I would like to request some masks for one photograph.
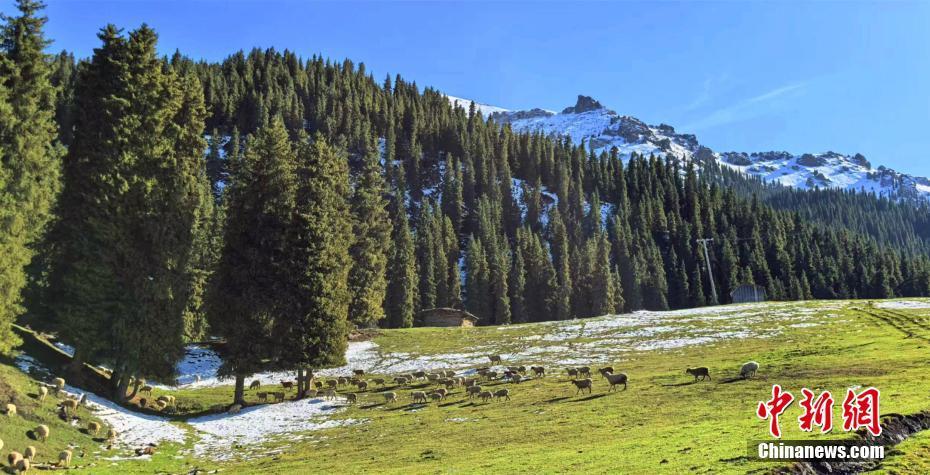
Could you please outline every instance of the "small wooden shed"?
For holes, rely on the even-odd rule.
[[[440,327],[473,327],[479,319],[472,314],[464,310],[445,307],[437,308],[422,310],[418,315],[419,319],[423,326]]]
[[[765,288],[754,284],[742,284],[730,293],[732,303],[737,303],[760,302],[766,301],[767,298]]]

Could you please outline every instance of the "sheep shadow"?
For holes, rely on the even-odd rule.
[[[446,407],[460,404],[460,402],[448,402],[446,403],[438,404],[437,407]]]
[[[568,402],[583,402],[601,398],[606,396],[610,393],[598,393],[600,394],[593,395],[593,394],[579,399],[575,399],[567,401]]]
[[[569,396],[561,396],[563,397],[558,397],[552,398],[544,401],[542,402],[549,403],[553,403],[560,402],[566,400],[570,398]]]
[[[399,411],[401,410],[406,411],[410,411],[424,408],[428,406],[428,404],[418,403],[412,403],[405,405],[400,405],[396,407],[390,408],[386,408],[383,410],[390,411]]]
[[[718,384],[728,384],[737,382],[744,381],[747,379],[740,376],[735,377],[722,380],[719,381]]]
[[[686,382],[670,384],[663,384],[660,386],[667,387],[680,387],[693,385],[698,383],[700,381],[690,381]]]
[[[372,404],[359,406],[360,409],[373,409],[384,405],[384,403],[374,403]]]

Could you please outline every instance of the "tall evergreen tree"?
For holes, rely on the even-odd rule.
[[[404,201],[399,195],[395,193],[390,207],[392,223],[392,246],[389,252],[387,290],[384,303],[386,322],[387,326],[393,328],[404,328],[413,326],[415,306],[417,299],[417,276],[415,250]]]
[[[21,293],[26,283],[26,268],[34,254],[33,246],[43,235],[52,215],[53,204],[60,190],[60,176],[62,149],[57,142],[58,131],[55,116],[56,91],[51,84],[49,61],[43,51],[49,43],[42,33],[47,18],[38,15],[45,5],[35,0],[18,0],[16,4],[18,16],[1,16],[3,24],[0,28],[0,224],[0,255],[4,256],[0,264],[0,355],[6,354],[20,342],[11,329],[11,324],[23,310],[21,303]]]

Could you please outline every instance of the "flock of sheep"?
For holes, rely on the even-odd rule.
[[[511,389],[504,388],[492,390],[481,384],[499,381],[517,384],[531,379],[545,377],[547,370],[542,366],[509,366],[502,370],[495,370],[490,367],[482,367],[469,372],[472,376],[459,375],[454,370],[420,371],[398,375],[389,380],[380,376],[365,380],[365,371],[360,369],[353,370],[353,376],[342,376],[324,380],[311,379],[312,389],[305,395],[311,398],[320,397],[326,400],[333,400],[342,395],[350,405],[358,402],[359,392],[364,392],[375,386],[382,388],[391,382],[397,388],[407,387],[411,389],[409,396],[411,404],[424,404],[444,401],[454,388],[461,386],[467,399],[480,398],[484,403],[493,400],[511,400]],[[592,392],[594,383],[591,366],[566,368],[565,373],[576,390],[575,395]],[[613,367],[607,366],[596,370],[608,384],[608,393],[622,386],[626,391],[629,379],[626,373],[616,372]],[[280,381],[282,391],[256,391],[255,395],[260,403],[267,403],[271,397],[276,402],[283,402],[286,397],[286,391],[295,387],[297,381]],[[686,368],[685,373],[693,376],[696,382],[711,379],[708,367]],[[759,367],[758,363],[750,361],[740,367],[740,378],[750,378],[754,376]],[[395,391],[380,392],[384,404],[396,403],[400,395]],[[488,355],[491,364],[502,364],[501,355]],[[255,379],[249,386],[249,391],[261,389],[261,382]],[[356,387],[357,392],[337,392],[340,388],[348,385]],[[229,407],[228,413],[237,413],[243,408],[239,403]],[[428,390],[413,386],[424,384],[428,386],[438,386]]]
[[[22,452],[10,451],[7,456],[8,470],[13,473],[24,473],[30,470],[35,463],[38,452],[35,446],[29,445]],[[86,396],[75,398],[69,396],[64,398],[58,403],[59,417],[65,420],[70,420],[78,408],[86,402]],[[36,397],[40,402],[45,400],[51,391],[55,397],[59,397],[65,387],[65,380],[61,378],[54,378],[51,384],[39,383]],[[51,435],[50,427],[42,423],[30,431],[34,440],[47,442]],[[53,465],[58,468],[66,468],[70,466],[73,450],[67,449],[59,452],[57,461]],[[86,431],[88,435],[94,436],[98,434],[102,428],[99,422],[91,421],[87,423]],[[17,405],[8,402],[5,407],[5,415],[9,418],[18,416]],[[107,436],[108,441],[113,441],[117,435],[116,430],[110,429]],[[4,441],[0,439],[0,451],[4,446]]]

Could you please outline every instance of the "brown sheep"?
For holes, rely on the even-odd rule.
[[[267,398],[268,394],[267,392],[258,392],[256,394],[260,402],[267,402]]]
[[[150,385],[145,385],[144,387],[143,385],[139,392],[151,395],[153,390],[153,387]]]
[[[273,394],[276,402],[283,402],[285,398],[285,393],[283,392],[275,392],[271,394]]]
[[[325,384],[321,381],[314,381],[313,383],[315,388],[318,390],[323,389],[324,385]]]
[[[314,398],[318,396],[319,392],[316,390],[308,390],[306,396],[310,398]]]
[[[294,387],[294,382],[292,381],[281,381],[282,388],[286,390]]]
[[[15,451],[11,451],[8,455],[7,459],[10,467],[15,467],[18,462],[23,459],[23,455]]]
[[[338,377],[337,380],[338,385],[343,386],[341,385],[345,385],[349,382],[348,378],[344,377]]]
[[[625,373],[619,373],[615,375],[613,374],[606,374],[605,377],[610,385],[608,392],[614,390],[618,385],[622,384],[625,391],[627,388],[627,384],[628,378]]]
[[[577,389],[576,394],[583,393],[584,389],[588,389],[589,394],[591,393],[593,385],[593,381],[589,378],[579,380],[571,380],[572,384],[576,386]]]
[[[501,398],[506,398],[506,400],[510,400],[509,391],[509,389],[502,389],[495,391],[494,395],[498,400]]]
[[[610,366],[602,368],[599,368],[598,371],[605,379],[607,374],[613,374],[615,371],[613,367]]]
[[[488,357],[491,363],[498,363],[498,364],[502,363],[502,359],[500,355],[488,355]]]
[[[260,381],[258,380],[254,380],[250,383],[249,388],[250,390],[257,389],[259,389],[261,385]]]
[[[493,398],[493,393],[490,391],[484,391],[479,394],[479,396],[483,402],[486,402],[492,398]]]
[[[59,453],[57,467],[67,467],[70,465],[72,457],[72,452],[69,450],[64,450]]]
[[[411,398],[414,404],[415,403],[426,403],[427,401],[427,396],[425,392],[423,391],[415,391],[411,392]]]
[[[573,378],[578,376],[578,370],[574,368],[570,368],[565,372],[567,372],[567,376],[572,377],[574,377]]]
[[[30,460],[30,461],[34,460],[37,454],[37,449],[33,446],[27,446],[25,450],[24,449],[23,457]]]
[[[368,383],[364,381],[360,381],[357,383],[357,387],[359,391],[366,391],[368,388]]]
[[[357,376],[363,376],[365,373],[366,372],[362,369],[356,369],[352,372]]]
[[[383,393],[383,396],[386,404],[396,402],[397,400],[397,394],[394,392],[386,392],[388,393]]]
[[[444,398],[443,397],[441,394],[434,392],[429,394],[430,398],[434,401],[440,401]]]
[[[709,369],[706,367],[698,367],[696,368],[687,368],[685,373],[694,376],[694,380],[697,381],[700,376],[700,381],[707,379],[711,379],[709,373]]]
[[[327,389],[324,393],[324,398],[327,400],[335,400],[337,395],[335,390],[333,389]]]
[[[384,378],[374,378],[372,381],[380,386],[384,386],[385,382],[386,382]]]
[[[584,366],[585,367],[580,367],[578,368],[578,372],[579,376],[588,377],[592,376],[591,375],[590,371],[590,367]]]
[[[467,392],[469,398],[472,398],[478,395],[482,392],[482,387],[478,385],[474,385],[466,388],[466,394]]]
[[[96,435],[98,434],[101,428],[101,427],[100,423],[93,421],[92,421],[88,423],[87,427],[87,431],[89,434]]]
[[[31,467],[31,463],[29,459],[23,458],[18,461],[15,468],[18,473],[24,473],[28,472]]]
[[[331,388],[335,388],[339,385],[338,380],[327,380],[326,383],[327,387]]]
[[[443,388],[439,388],[432,392],[435,394],[439,394],[440,395],[440,399],[445,399],[445,398],[448,394],[448,390]]]
[[[541,366],[532,366],[531,369],[534,374],[534,376],[539,377],[544,377],[545,375],[545,368]]]
[[[422,379],[426,378],[426,372],[421,370],[422,371],[417,371],[411,374],[417,379]]]
[[[348,403],[353,404],[353,403],[357,403],[357,394],[353,393],[347,393],[346,395],[346,399]]]

